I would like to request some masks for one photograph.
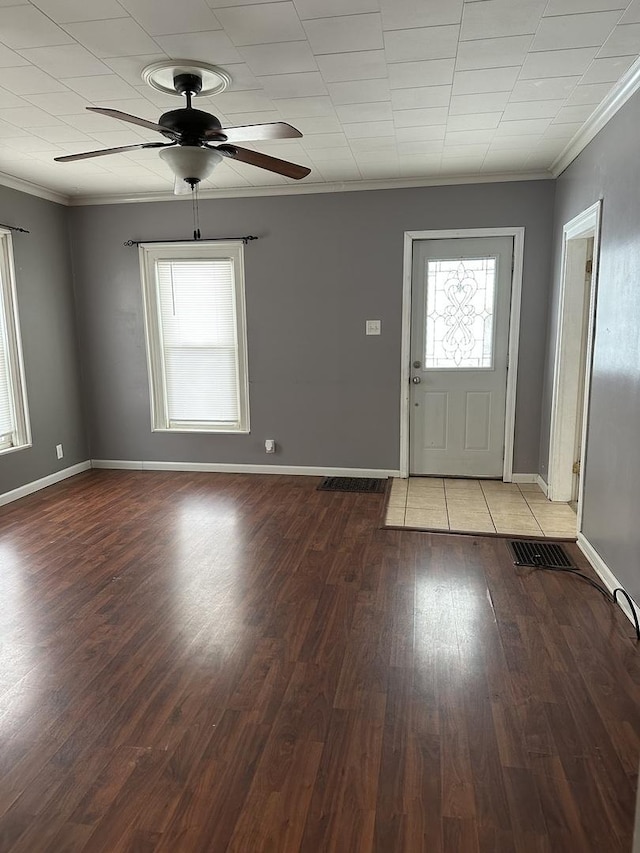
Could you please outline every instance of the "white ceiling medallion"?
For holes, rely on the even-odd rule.
[[[155,89],[166,94],[180,96],[174,85],[174,76],[181,74],[187,74],[199,77],[202,81],[202,87],[198,95],[207,96],[219,94],[225,90],[231,84],[231,77],[224,69],[208,63],[189,60],[164,60],[147,65],[141,72],[142,79]]]

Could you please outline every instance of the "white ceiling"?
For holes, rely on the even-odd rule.
[[[143,83],[139,75],[144,65],[166,58],[199,60],[223,66],[233,79],[228,91],[216,97],[199,99],[194,106],[216,113],[224,126],[286,120],[303,131],[303,139],[255,145],[256,149],[312,167],[304,183],[418,180],[545,172],[640,54],[640,0],[429,0],[86,0],[0,0],[0,172],[70,196],[140,195],[172,191],[173,176],[155,151],[149,150],[66,164],[52,162],[57,155],[155,140],[153,133],[83,110],[88,105],[112,107],[156,121],[161,112],[181,106],[180,99],[158,93]],[[227,161],[215,170],[207,186],[224,189],[278,186],[294,182],[254,167]]]

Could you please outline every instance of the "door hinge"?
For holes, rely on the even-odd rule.
[[[586,262],[586,267],[585,269],[586,273],[591,274],[592,272],[593,267],[593,263],[592,259],[588,259]]]
[[[582,461],[578,460],[573,463],[572,469],[572,473],[578,475],[580,474],[581,466],[581,462]]]

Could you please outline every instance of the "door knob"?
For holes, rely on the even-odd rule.
[[[411,382],[414,384],[420,384],[421,382],[421,377],[417,376],[413,376],[415,377],[412,377]]]

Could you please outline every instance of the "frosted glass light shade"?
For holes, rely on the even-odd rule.
[[[193,146],[176,146],[161,149],[158,154],[169,166],[177,178],[188,182],[198,182],[207,178],[211,173],[216,165],[223,159],[222,155],[212,149]]]

